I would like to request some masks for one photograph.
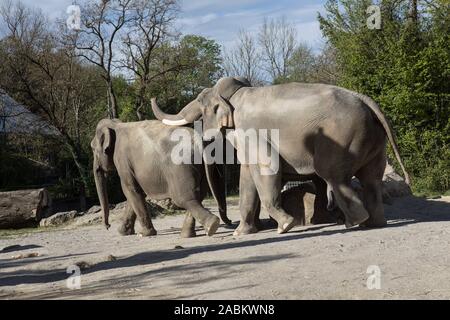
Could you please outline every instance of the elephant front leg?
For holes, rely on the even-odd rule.
[[[261,201],[261,209],[267,212],[278,224],[278,234],[286,233],[296,225],[295,218],[285,212],[281,205],[281,172],[279,171],[270,175],[262,175],[260,166],[252,165],[250,167],[250,171]]]
[[[127,200],[131,207],[134,212],[136,213],[138,221],[140,222],[142,228],[141,235],[144,236],[153,236],[157,234],[152,222],[151,218],[147,211],[145,199],[143,192],[134,187],[130,187],[130,185],[122,182],[122,188]]]
[[[195,220],[190,212],[188,212],[185,217],[185,218],[182,229],[180,235],[183,238],[191,238],[196,236],[195,225]]]
[[[240,224],[233,234],[236,236],[254,233],[258,232],[258,229],[255,223],[255,219],[259,221],[259,212],[260,208],[258,195],[256,187],[253,180],[251,176],[250,169],[249,165],[242,164],[240,171],[240,183],[239,188],[240,192],[239,199],[239,204],[241,217]]]
[[[118,229],[119,233],[124,236],[131,235],[135,234],[135,230],[134,228],[136,219],[136,215],[130,204],[127,201],[127,204],[125,210],[122,215],[121,220],[121,224]]]

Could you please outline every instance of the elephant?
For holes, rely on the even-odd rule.
[[[272,143],[271,138],[260,137],[266,147],[274,147],[280,163],[278,170],[268,175],[261,173],[268,164],[260,162],[241,164],[240,183],[240,207],[241,221],[234,235],[247,234],[257,232],[254,220],[255,208],[259,200],[263,211],[275,219],[278,225],[278,234],[288,232],[295,224],[294,218],[286,213],[282,208],[280,195],[283,179],[302,180],[318,179],[317,191],[320,198],[324,197],[327,209],[339,208],[345,217],[345,224],[347,228],[359,225],[363,227],[384,227],[387,223],[384,214],[381,185],[386,162],[386,135],[390,143],[408,184],[410,180],[399,153],[394,133],[388,121],[377,104],[370,97],[337,86],[324,84],[291,83],[259,87],[252,87],[240,78],[226,77],[219,80],[214,87],[205,89],[176,115],[170,115],[163,112],[156,103],[151,105],[156,117],[168,125],[179,126],[202,119],[204,140],[212,139],[225,129],[230,128],[234,129],[234,143],[237,150],[242,149],[247,153],[258,152],[257,146],[245,147],[245,131],[250,130],[276,129],[279,135],[278,144]],[[350,184],[353,175],[357,177],[363,185],[363,199],[360,200]]]
[[[145,200],[146,196],[157,200],[170,198],[174,204],[188,211],[181,231],[181,237],[195,237],[195,220],[202,224],[208,236],[214,235],[219,225],[219,218],[204,208],[201,204],[206,194],[209,184],[218,205],[221,218],[227,224],[232,224],[226,215],[226,206],[225,191],[218,178],[221,168],[215,164],[208,165],[198,164],[175,164],[171,159],[171,153],[176,143],[169,138],[176,128],[164,124],[157,120],[123,123],[118,120],[103,119],[97,125],[95,136],[92,140],[91,145],[94,154],[93,169],[97,191],[103,212],[104,227],[109,228],[109,204],[106,183],[107,173],[116,170],[120,178],[122,190],[127,200],[127,207],[118,233],[125,235],[133,234],[136,217],[142,226],[142,236],[151,236],[157,233],[147,212]],[[193,128],[183,128],[188,135],[193,139]]]

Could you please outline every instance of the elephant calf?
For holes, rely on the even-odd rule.
[[[118,120],[104,120],[100,121],[97,127],[95,136],[91,143],[94,156],[93,170],[100,203],[102,207],[105,227],[109,229],[109,205],[106,184],[106,173],[115,170],[119,173],[122,189],[127,199],[127,206],[119,232],[123,235],[129,235],[134,233],[134,224],[137,217],[143,229],[142,235],[147,236],[156,235],[156,231],[146,210],[145,200],[146,196],[157,200],[170,198],[175,205],[188,210],[181,233],[182,237],[195,237],[195,220],[202,224],[209,237],[215,233],[219,225],[219,219],[201,205],[208,187],[207,176],[211,183],[213,195],[218,203],[220,214],[225,223],[230,223],[226,216],[226,202],[224,189],[219,181],[215,165],[189,164],[174,164],[171,158],[171,153],[177,142],[170,140],[171,135],[176,128],[168,126],[159,121],[147,121],[124,123]],[[194,131],[190,128],[182,128],[190,135],[193,141]],[[195,148],[191,148],[193,154]]]

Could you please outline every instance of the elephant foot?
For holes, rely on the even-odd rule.
[[[367,216],[362,216],[359,218],[350,220],[346,218],[345,221],[345,225],[347,229],[357,225],[361,225],[362,224],[366,221],[367,221],[369,217],[367,213]]]
[[[370,218],[369,214],[364,208],[361,204],[357,203],[355,204],[351,204],[350,208],[349,206],[349,211],[352,215],[353,216],[349,216],[349,214],[345,214],[345,224],[346,228],[350,228],[354,226],[362,224],[364,222]]]
[[[139,236],[144,237],[155,236],[157,235],[157,231],[153,228],[148,228],[150,229],[143,229],[139,235]]]
[[[180,237],[183,238],[192,238],[196,237],[196,231],[194,230],[188,229],[190,230],[183,230],[185,229],[181,230]]]
[[[220,216],[223,223],[228,226],[232,226],[233,224],[233,222],[227,217],[225,213],[221,212],[220,211]]]
[[[292,229],[296,224],[296,221],[294,217],[290,216],[286,216],[278,222],[278,227],[277,231],[279,235],[280,234],[286,233]]]
[[[118,228],[119,235],[125,236],[134,235],[135,233],[135,231],[133,227],[125,226],[123,225]]]
[[[233,223],[230,219],[226,218],[222,218],[223,223],[228,226],[233,226]]]
[[[204,228],[208,236],[211,236],[215,234],[220,224],[220,219],[217,217],[213,215],[207,220],[208,221],[204,224]]]
[[[233,234],[234,236],[238,236],[256,233],[258,232],[258,228],[254,225],[252,225],[245,223],[241,222],[238,227],[234,232]]]
[[[382,218],[376,219],[370,218],[359,225],[362,227],[365,228],[381,228],[387,226],[387,221],[384,217]]]

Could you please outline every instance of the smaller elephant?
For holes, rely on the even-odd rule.
[[[224,188],[221,188],[217,165],[189,164],[175,164],[171,158],[171,153],[176,143],[170,139],[173,132],[176,128],[168,126],[159,121],[147,121],[124,123],[118,120],[105,119],[100,121],[96,129],[96,133],[91,143],[94,156],[93,169],[97,191],[103,212],[104,223],[107,229],[110,227],[108,220],[109,216],[109,204],[106,183],[106,173],[117,170],[120,179],[123,192],[127,200],[127,207],[118,233],[125,235],[134,234],[134,225],[137,218],[142,226],[142,236],[151,236],[157,233],[147,212],[145,200],[146,196],[156,200],[166,199],[170,198],[175,205],[188,211],[181,231],[181,237],[195,237],[195,219],[203,226],[208,236],[214,235],[220,223],[220,219],[201,205],[208,189],[208,179],[211,185],[213,195],[218,203],[220,215],[225,223],[231,223],[226,216],[226,201]],[[193,141],[194,131],[190,128],[180,128],[190,135]],[[193,156],[194,148],[191,148]]]

